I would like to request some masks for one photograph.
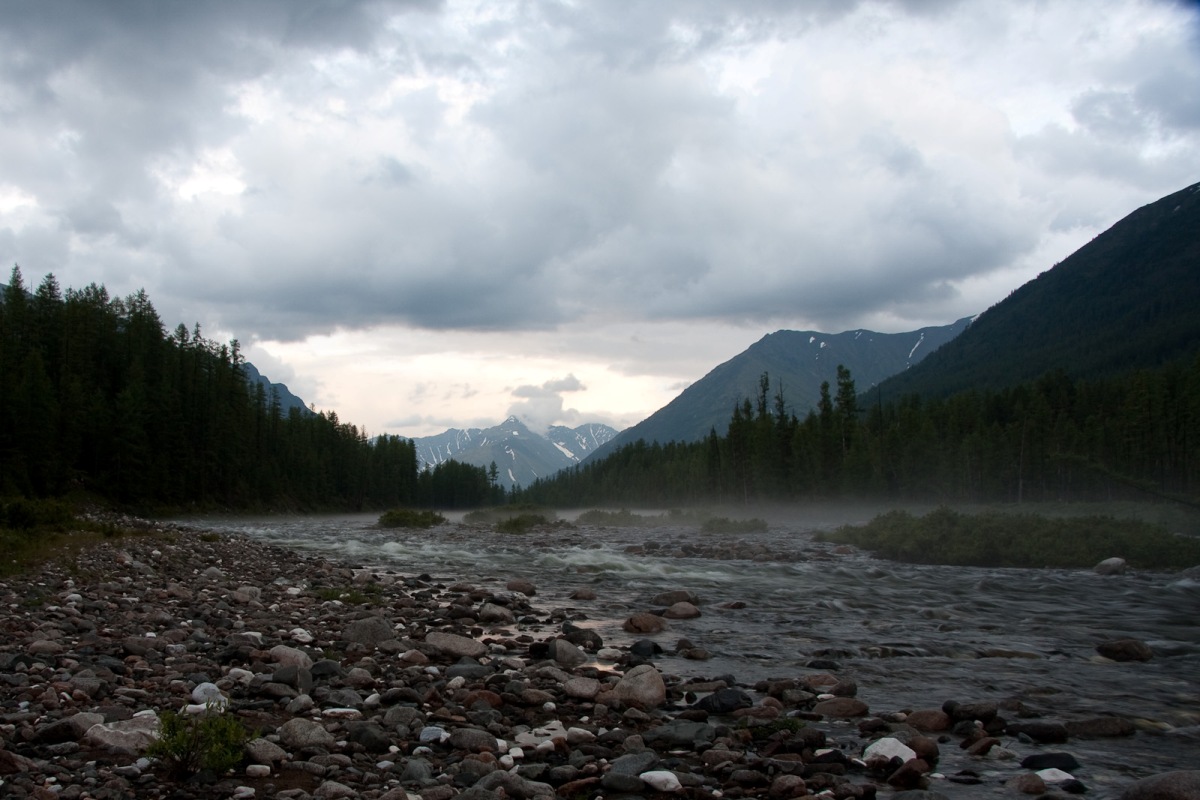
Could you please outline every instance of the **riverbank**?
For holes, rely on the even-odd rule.
[[[664,792],[691,798],[829,795],[867,798],[926,786],[948,797],[1090,792],[1115,797],[1128,787],[1089,784],[1089,768],[1069,755],[1071,740],[1091,736],[1144,737],[1135,720],[1113,717],[1060,719],[1017,704],[956,696],[953,687],[932,687],[929,708],[870,708],[858,698],[858,682],[832,662],[813,662],[802,673],[747,685],[733,675],[680,679],[654,668],[652,639],[677,650],[687,615],[702,612],[683,586],[628,622],[646,638],[630,647],[609,648],[591,632],[571,625],[589,606],[586,590],[574,600],[579,612],[540,610],[536,584],[434,583],[416,563],[409,569],[366,571],[327,558],[301,555],[248,539],[169,525],[145,525],[143,534],[110,540],[0,584],[0,795],[37,798],[278,797],[448,798],[650,796]],[[168,778],[164,766],[144,757],[159,715],[206,703],[224,705],[252,733],[242,765],[228,775],[199,774],[183,782]],[[654,632],[663,618],[679,619],[669,639]]]

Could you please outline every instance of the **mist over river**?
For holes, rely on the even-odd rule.
[[[812,541],[815,530],[844,522],[864,522],[871,514],[850,514],[835,520],[827,516],[773,524],[767,532],[742,535],[702,534],[693,526],[640,529],[584,526],[515,536],[453,522],[428,531],[380,530],[375,515],[187,519],[187,523],[241,534],[282,547],[409,576],[428,575],[436,584],[470,583],[503,595],[507,581],[525,577],[538,587],[531,604],[546,615],[508,628],[543,640],[559,632],[548,612],[565,610],[578,626],[594,628],[607,646],[623,647],[644,636],[625,633],[620,625],[632,613],[651,610],[650,597],[671,589],[688,589],[700,596],[701,618],[671,621],[669,630],[651,637],[666,651],[654,661],[662,672],[686,677],[731,675],[747,689],[760,679],[794,677],[819,671],[807,665],[815,659],[837,662],[837,675],[854,679],[873,714],[942,706],[942,702],[1020,702],[1026,710],[1062,723],[1114,714],[1137,722],[1136,736],[1111,739],[1072,738],[1066,745],[1037,745],[1005,735],[1002,745],[1021,756],[1051,750],[1070,751],[1083,766],[1075,773],[1095,797],[1115,796],[1129,780],[1171,770],[1200,768],[1200,581],[1173,573],[1143,571],[1105,577],[1088,570],[989,569],[908,565],[878,560],[862,553],[835,553],[832,546]],[[1015,763],[966,757],[953,742],[943,745],[942,774],[972,768],[985,780],[978,788],[942,784],[954,796],[993,796],[997,780],[1017,769]],[[1096,655],[1097,643],[1129,637],[1147,642],[1155,653],[1149,662],[1114,663]],[[709,660],[690,660],[672,655],[681,637],[712,654]],[[843,738],[857,739],[854,726],[821,723]],[[568,599],[581,586],[595,590],[597,600]]]

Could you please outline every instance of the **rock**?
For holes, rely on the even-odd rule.
[[[1015,736],[1019,736],[1023,734],[1036,742],[1046,744],[1065,743],[1070,736],[1064,723],[1034,720],[1034,721],[1016,722],[1009,723],[1007,727],[1007,734]]]
[[[392,744],[392,738],[376,722],[352,722],[347,724],[347,741],[360,745],[368,752],[379,754],[388,752]]]
[[[1141,661],[1142,662],[1151,660],[1153,656],[1153,650],[1144,642],[1130,638],[1126,638],[1101,643],[1095,647],[1099,654],[1114,661],[1121,662]]]
[[[1077,769],[1081,766],[1072,754],[1064,752],[1045,752],[1032,754],[1023,759],[1020,763],[1023,768],[1035,771],[1052,768],[1067,771]]]
[[[692,706],[714,714],[729,714],[738,709],[749,708],[753,706],[753,699],[745,692],[736,688],[723,688],[696,701]]]
[[[425,642],[445,654],[457,658],[466,657],[477,659],[487,654],[488,650],[486,645],[474,639],[455,634],[438,631],[432,631],[426,634]]]
[[[254,764],[271,764],[283,761],[288,757],[288,753],[276,744],[262,737],[258,737],[247,742],[244,747],[247,756]]]
[[[644,664],[635,667],[625,674],[613,689],[613,694],[623,705],[646,709],[655,708],[666,702],[666,688],[662,676],[655,667]]]
[[[1130,720],[1119,717],[1100,717],[1091,719],[1071,721],[1065,724],[1070,737],[1089,738],[1104,738],[1133,736],[1137,730],[1135,724]]]
[[[773,780],[768,791],[768,797],[775,798],[796,798],[806,796],[808,792],[805,781],[801,776],[793,774],[780,774]]]
[[[67,742],[75,742],[81,739],[92,726],[103,723],[105,718],[100,714],[84,712],[75,714],[55,721],[37,730],[33,741],[44,744],[57,744]]]
[[[204,682],[197,685],[191,692],[192,703],[216,710],[223,710],[229,705],[229,701],[216,684],[209,682]]]
[[[604,787],[615,792],[640,792],[644,785],[640,775],[653,769],[658,763],[658,756],[652,751],[644,751],[637,753],[627,753],[618,757],[611,762],[610,769],[603,777],[601,782]]]
[[[313,797],[319,800],[334,800],[338,798],[356,798],[360,796],[358,790],[344,784],[331,780],[327,780],[320,785],[313,793]]]
[[[599,692],[601,685],[599,681],[593,678],[579,676],[571,678],[562,685],[563,690],[566,695],[575,699],[590,700],[594,699]]]
[[[940,709],[918,709],[908,714],[904,722],[921,732],[938,732],[949,730],[953,723],[950,716]]]
[[[693,603],[682,601],[673,604],[663,612],[663,617],[669,619],[691,619],[701,617],[701,612]]]
[[[33,772],[38,769],[37,763],[31,759],[0,748],[0,775],[11,775],[20,773]]]
[[[158,738],[159,720],[156,714],[152,713],[137,714],[131,719],[93,725],[83,737],[83,742],[90,746],[116,753],[138,754],[143,752]]]
[[[483,623],[507,625],[513,624],[517,621],[514,613],[509,609],[496,603],[484,602],[480,607],[478,614],[479,621]]]
[[[486,731],[470,728],[459,728],[452,732],[446,744],[456,749],[465,750],[476,753],[483,752],[494,752],[498,750],[498,743],[496,737]]]
[[[536,596],[536,586],[531,582],[524,579],[515,579],[510,581],[505,585],[508,591],[520,593],[530,597]]]
[[[830,718],[852,718],[866,716],[870,710],[867,704],[855,698],[843,697],[837,697],[819,702],[812,709],[813,713]]]
[[[716,736],[716,728],[709,723],[676,719],[654,728],[643,731],[642,737],[646,744],[651,745],[663,750],[682,748],[694,749],[697,744],[711,745]]]
[[[1026,794],[1041,795],[1046,791],[1047,787],[1045,781],[1038,775],[1034,773],[1027,773],[1016,776],[1005,783],[1007,787]]]
[[[1122,793],[1119,800],[1197,800],[1200,796],[1200,770],[1184,770],[1164,773],[1139,780],[1128,786]]]
[[[1096,565],[1093,571],[1100,575],[1123,575],[1127,570],[1127,564],[1124,558],[1116,557],[1112,557],[1103,560]]]
[[[575,590],[569,597],[569,599],[576,600],[581,600],[588,601],[597,599],[597,593],[591,588],[582,587]]]
[[[578,647],[565,639],[554,639],[549,644],[549,657],[565,666],[570,667],[585,663],[588,659],[587,655]]]
[[[372,616],[352,621],[342,630],[342,638],[350,642],[364,645],[368,647],[375,647],[381,642],[396,638],[396,634],[390,622],[382,617],[378,616]]]
[[[639,774],[640,779],[646,784],[655,790],[661,792],[677,792],[682,790],[682,785],[675,773],[667,770],[653,770]]]
[[[302,718],[292,718],[279,727],[278,734],[283,744],[294,750],[300,750],[314,748],[332,748],[336,743],[335,738],[320,723]]]
[[[634,614],[625,620],[622,627],[626,631],[632,633],[656,633],[661,632],[667,629],[667,623],[662,617],[646,612]]]
[[[871,768],[872,762],[880,760],[888,762],[897,757],[902,763],[918,757],[914,750],[893,737],[887,737],[874,741],[863,750],[863,759]]]
[[[313,666],[313,662],[310,656],[304,652],[296,648],[280,644],[275,646],[269,651],[271,659],[275,662],[285,666],[295,666],[301,668],[308,669]]]
[[[700,600],[697,594],[690,590],[678,589],[663,592],[656,595],[650,599],[650,604],[657,606],[669,606],[679,602],[685,602],[694,605],[698,605]]]

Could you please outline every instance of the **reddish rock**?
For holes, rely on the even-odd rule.
[[[824,717],[833,718],[852,718],[866,716],[870,710],[867,704],[855,698],[843,697],[837,697],[817,703],[811,711]]]

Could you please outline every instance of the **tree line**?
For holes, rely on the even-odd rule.
[[[734,406],[727,433],[691,443],[634,441],[599,462],[585,462],[515,493],[514,500],[559,505],[740,503],[854,497],[933,502],[1012,502],[1166,497],[1195,504],[1200,493],[1200,357],[1185,361],[1096,380],[1072,379],[1060,370],[1003,390],[971,390],[935,400],[911,395],[886,403],[876,394],[859,395],[849,371],[839,365],[835,387],[822,383],[818,407],[801,419],[787,412],[782,386],[771,390],[769,375],[762,375],[755,395]]]
[[[487,503],[495,489],[484,469],[452,462],[419,474],[413,441],[388,434],[369,439],[365,430],[340,420],[336,413],[282,408],[277,393],[247,379],[238,341],[220,344],[181,324],[169,334],[144,290],[118,299],[96,284],[63,292],[51,273],[31,292],[17,266],[0,296],[0,496],[46,497],[81,491],[122,503],[182,507],[375,509],[400,505],[463,507]]]

